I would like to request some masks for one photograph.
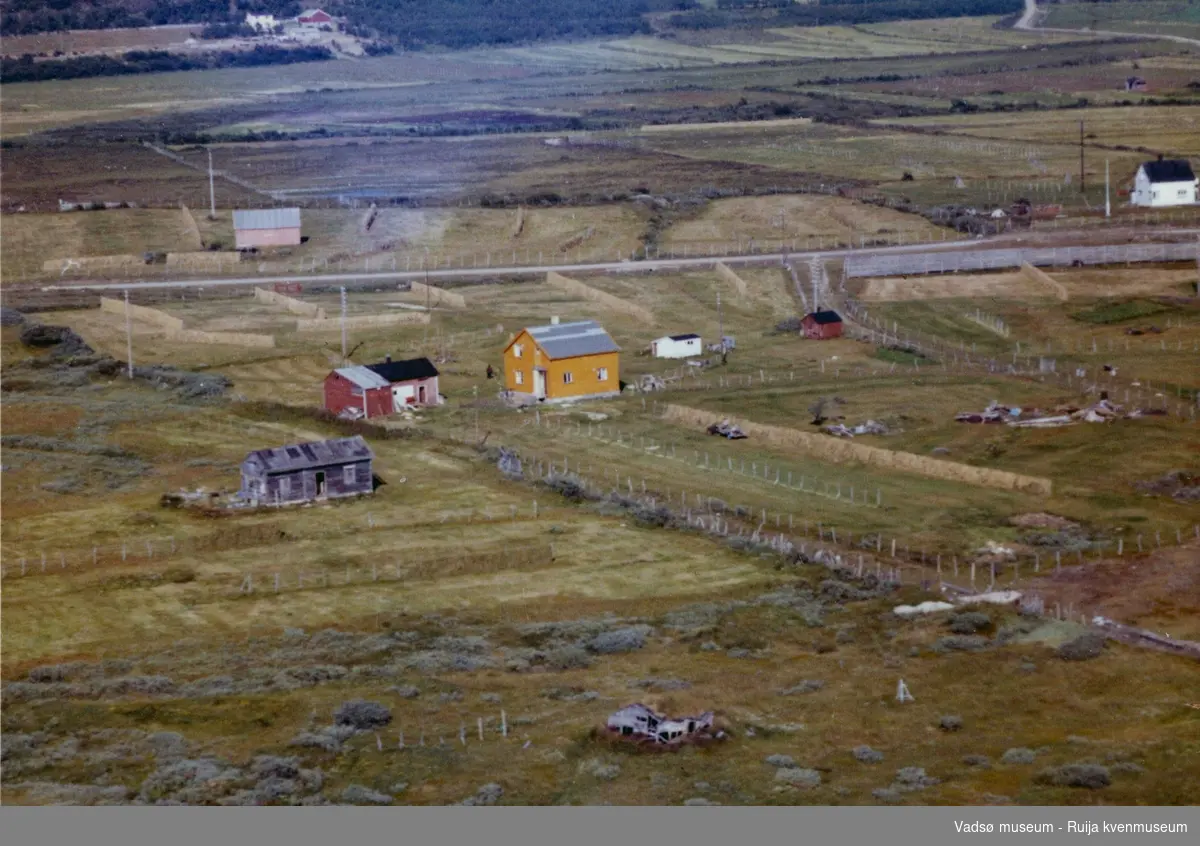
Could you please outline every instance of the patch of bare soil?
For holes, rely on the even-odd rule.
[[[1090,616],[1099,615],[1130,625],[1141,627],[1179,639],[1200,640],[1200,541],[1193,540],[1180,546],[1167,547],[1139,556],[1112,557],[1051,573],[1028,584],[1025,590],[1041,594],[1049,605],[1058,602],[1064,607],[1071,606]]]

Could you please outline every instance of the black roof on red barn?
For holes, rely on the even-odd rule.
[[[829,310],[823,310],[811,313],[806,317],[812,318],[815,323],[823,325],[828,324],[841,323],[842,319],[835,311]]]
[[[383,362],[366,366],[367,368],[392,383],[431,378],[439,375],[437,369],[428,358],[423,357],[395,362]]]

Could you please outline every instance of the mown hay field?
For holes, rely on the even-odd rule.
[[[804,243],[813,238],[828,238],[843,243],[854,243],[880,235],[893,237],[902,232],[907,240],[935,240],[943,237],[943,230],[916,216],[835,197],[794,195],[778,195],[750,198],[732,198],[713,201],[698,215],[671,226],[659,239],[661,249],[681,253],[687,246],[695,250],[713,242],[732,242],[745,243],[754,240],[766,242],[797,239]]]
[[[933,136],[919,132],[871,131],[841,127],[815,126],[810,129],[772,129],[768,122],[754,132],[729,133],[716,129],[700,135],[657,133],[643,135],[643,146],[688,157],[762,165],[783,170],[813,170],[846,178],[899,182],[907,172],[915,178],[908,190],[936,180],[973,179],[1040,179],[1052,174],[1057,180],[1078,166],[1078,146],[1071,147],[1066,131],[1067,117],[1057,117],[1047,122],[1064,126],[1062,138],[1042,128],[1030,133],[1015,126],[1032,126],[1038,119],[1025,115],[990,119],[993,123],[948,121],[938,118],[907,119],[890,125],[897,129],[910,125],[925,128],[934,127],[958,134],[999,135],[1003,140],[976,140]],[[1114,153],[1110,157],[1114,171],[1134,170],[1144,154]],[[1006,125],[1009,129],[999,133],[994,130]],[[1074,116],[1076,136],[1079,118]]]
[[[936,128],[956,134],[1011,140],[1030,144],[1079,145],[1080,120],[1084,125],[1085,141],[1107,146],[1141,147],[1181,156],[1196,156],[1200,151],[1200,106],[1142,106],[1134,108],[1092,108],[1082,112],[1068,111],[1032,114],[976,115],[955,116],[952,121],[942,118],[914,118],[883,122],[894,125]],[[1122,157],[1113,155],[1114,168]]]

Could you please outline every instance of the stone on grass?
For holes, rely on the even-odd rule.
[[[943,715],[939,721],[939,728],[948,732],[958,731],[962,729],[963,725],[963,721],[961,717],[956,715]]]
[[[346,804],[361,805],[369,804],[378,805],[392,804],[393,799],[390,795],[379,792],[359,784],[351,784],[342,791],[340,798],[342,803]]]
[[[693,797],[684,801],[683,806],[716,806],[720,804],[703,797]]]
[[[503,796],[504,792],[502,786],[496,783],[489,783],[482,786],[477,790],[476,794],[463,800],[459,804],[465,806],[483,806],[494,805]]]
[[[1074,661],[1085,661],[1099,657],[1104,651],[1106,644],[1106,638],[1102,635],[1095,633],[1087,633],[1081,636],[1060,645],[1056,651],[1056,656],[1063,660]]]
[[[991,620],[986,613],[975,611],[957,613],[948,619],[947,624],[952,633],[963,635],[972,635],[987,628],[991,625]]]
[[[806,694],[816,692],[822,689],[825,684],[823,680],[803,680],[796,685],[782,690],[779,694],[786,696],[800,694]]]
[[[989,644],[988,638],[977,635],[952,635],[938,639],[933,649],[940,652],[957,651],[977,652],[985,649]]]
[[[1089,789],[1099,789],[1109,786],[1111,782],[1110,771],[1105,767],[1097,764],[1077,763],[1044,769],[1035,776],[1035,781],[1041,784]]]
[[[893,788],[902,792],[922,790],[940,783],[940,779],[928,776],[924,768],[916,767],[904,767],[897,771],[894,781]]]
[[[780,754],[773,754],[765,758],[765,764],[779,768],[787,768],[794,767],[795,762],[791,756]]]
[[[877,788],[872,791],[872,796],[880,802],[891,804],[901,801],[902,797],[900,792],[891,788]]]
[[[653,631],[649,625],[635,625],[604,632],[591,639],[587,644],[587,648],[591,651],[598,654],[618,654],[638,650],[645,646],[647,636]]]
[[[789,767],[784,767],[777,770],[775,774],[775,780],[783,782],[799,788],[815,788],[821,784],[821,775],[817,770],[805,768]]]
[[[861,745],[854,748],[852,752],[855,759],[861,763],[870,764],[878,763],[883,761],[884,757],[883,753],[867,745]]]
[[[962,760],[964,764],[968,766],[986,769],[991,767],[991,760],[987,755],[974,754],[964,756]]]
[[[1036,756],[1036,752],[1028,748],[1010,748],[1004,752],[1001,758],[1001,763],[1012,765],[1028,765],[1034,763]]]
[[[379,728],[391,723],[392,717],[390,710],[385,706],[379,703],[359,699],[345,702],[337,708],[334,714],[335,723],[339,725],[348,725],[355,729],[364,731]]]

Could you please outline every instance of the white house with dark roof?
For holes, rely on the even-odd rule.
[[[1189,162],[1184,159],[1167,160],[1160,156],[1158,160],[1144,163],[1138,169],[1130,199],[1133,206],[1158,208],[1196,204],[1200,199],[1200,184]]]
[[[294,246],[301,244],[301,215],[299,207],[241,210],[234,210],[233,217],[236,249],[240,250],[264,247]]]
[[[651,344],[651,355],[658,358],[685,358],[700,355],[703,351],[703,344],[700,335],[692,333],[667,336],[656,339]]]

